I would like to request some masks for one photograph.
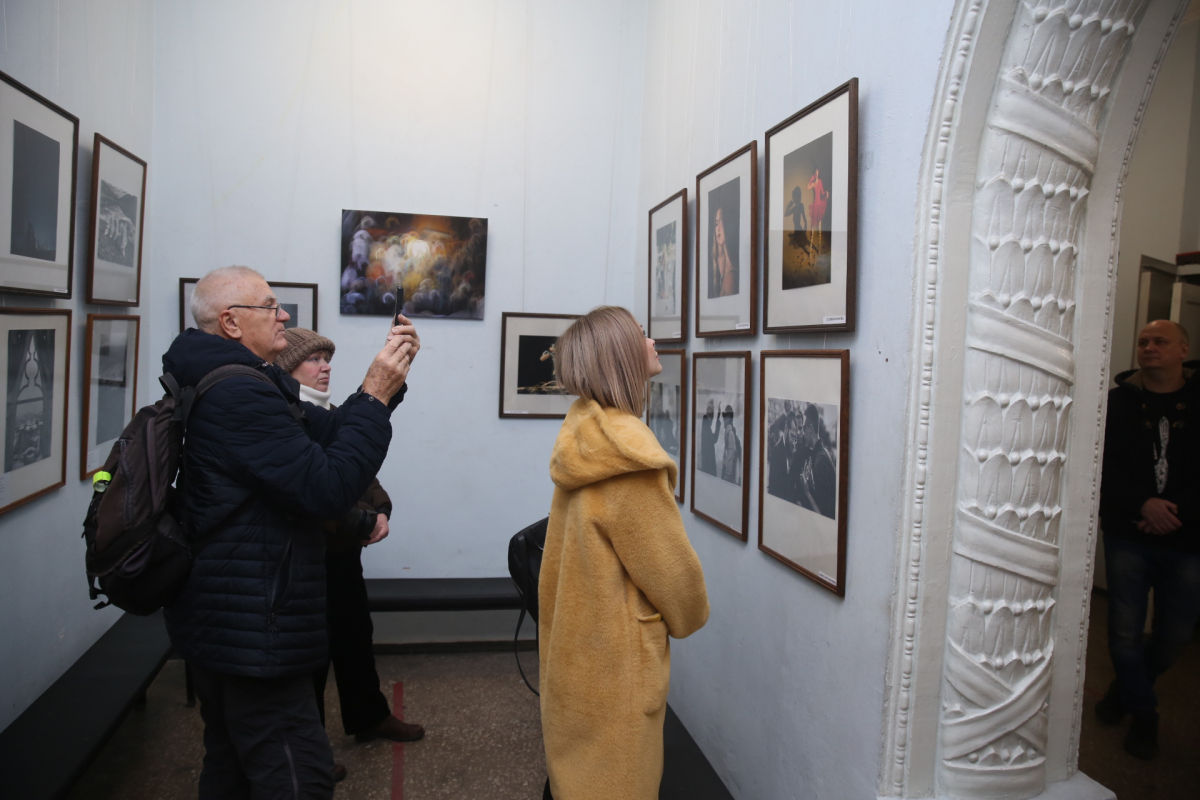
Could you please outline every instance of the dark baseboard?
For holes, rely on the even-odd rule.
[[[375,654],[380,655],[445,654],[479,652],[510,652],[515,648],[512,640],[502,640],[498,641],[466,642],[393,643],[374,642],[373,649]],[[537,651],[537,640],[521,640],[516,643],[516,649],[520,651]]]

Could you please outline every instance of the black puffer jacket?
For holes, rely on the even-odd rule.
[[[325,543],[319,520],[341,517],[363,494],[384,460],[391,437],[390,409],[369,395],[357,393],[333,412],[303,402],[304,422],[296,422],[287,404],[298,401],[296,381],[236,342],[191,329],[178,336],[163,358],[163,366],[183,387],[196,385],[209,371],[226,364],[244,364],[262,370],[274,384],[237,376],[220,382],[195,404],[189,421],[185,449],[189,534],[204,543],[183,591],[166,610],[168,632],[183,656],[217,672],[254,677],[276,677],[310,671],[327,660],[324,561]],[[401,401],[403,390],[393,399],[392,408]]]
[[[1158,494],[1155,476],[1155,446],[1158,441],[1157,419],[1149,419],[1144,400],[1142,379],[1138,370],[1123,372],[1115,378],[1117,386],[1109,392],[1100,504],[1101,522],[1105,533],[1200,553],[1200,439],[1200,361],[1191,361],[1184,365],[1185,384],[1180,405],[1181,419],[1171,430],[1172,454],[1166,486],[1162,494]],[[1162,497],[1176,504],[1182,528],[1174,533],[1160,536],[1136,531],[1143,504],[1152,497]]]

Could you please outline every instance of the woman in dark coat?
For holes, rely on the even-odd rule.
[[[386,698],[381,691],[372,648],[373,631],[361,561],[363,547],[382,541],[389,534],[389,519],[392,509],[390,498],[376,478],[355,507],[342,520],[326,522],[326,590],[330,661],[314,672],[314,685],[321,716],[324,721],[324,693],[330,664],[333,666],[341,707],[344,732],[361,742],[383,737],[400,743],[422,739],[423,727],[398,720],[391,712]],[[294,328],[284,331],[290,345],[274,362],[300,383],[300,399],[323,408],[331,409],[329,385],[330,363],[335,347],[334,342],[308,329]],[[344,768],[335,771],[339,779],[344,776]]]

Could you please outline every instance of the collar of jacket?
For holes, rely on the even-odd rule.
[[[620,409],[602,407],[593,400],[580,398],[572,404],[555,443],[550,463],[550,475],[555,485],[569,491],[621,474],[646,470],[667,469],[672,489],[676,484],[678,467],[642,420]]]
[[[325,409],[330,409],[331,405],[330,400],[332,392],[321,392],[303,384],[299,384],[299,398]]]
[[[218,367],[233,364],[242,364],[261,370],[271,379],[290,402],[299,401],[299,382],[276,366],[267,363],[239,342],[204,332],[194,328],[189,328],[177,336],[162,358],[163,370],[172,374],[181,387],[195,386],[207,374]]]
[[[1135,369],[1119,373],[1114,380],[1118,388],[1134,391],[1139,394],[1145,390],[1144,377],[1140,369]],[[1184,363],[1183,368],[1184,390],[1193,390],[1200,384],[1193,379],[1200,368],[1200,360],[1192,360]]]

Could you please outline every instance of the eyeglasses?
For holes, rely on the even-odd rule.
[[[273,306],[239,305],[232,305],[228,307],[229,309],[236,308],[244,308],[270,310],[274,311],[276,320],[280,318],[283,312],[283,308],[281,304],[277,304]]]

